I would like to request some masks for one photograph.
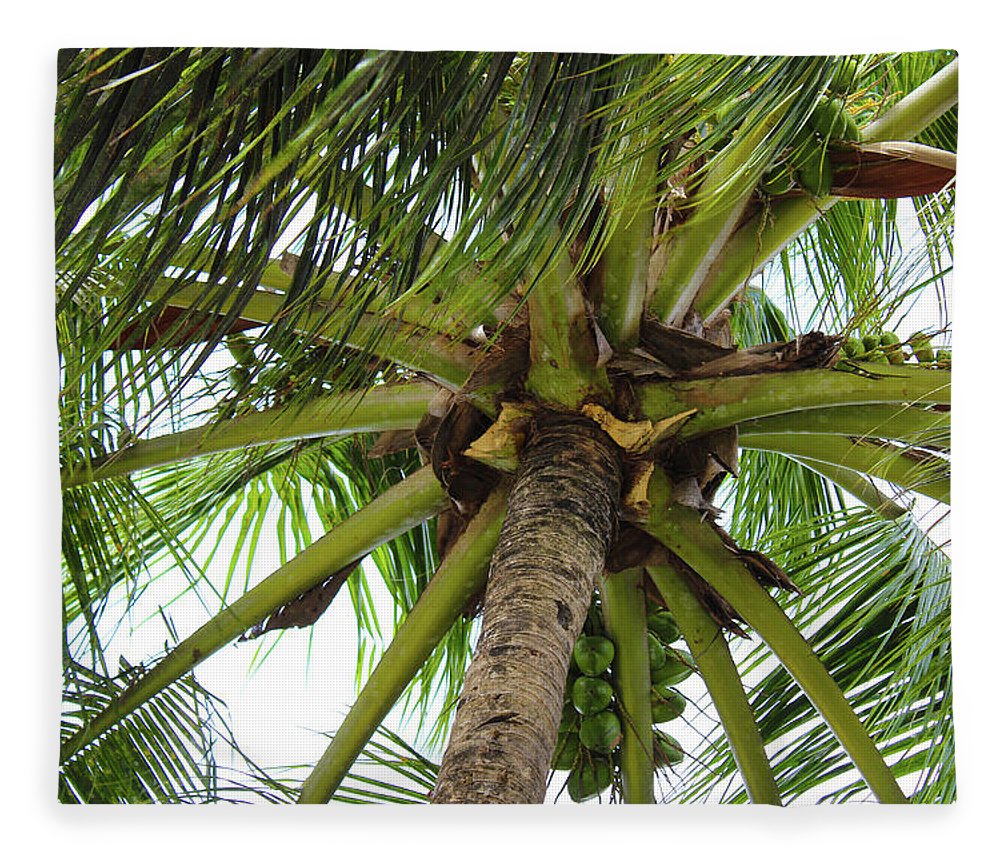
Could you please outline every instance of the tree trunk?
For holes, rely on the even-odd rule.
[[[622,468],[619,448],[594,422],[576,415],[548,415],[539,419],[526,445],[490,571],[480,638],[470,667],[432,799],[434,803],[539,803],[543,801],[563,705],[563,694],[572,648],[579,634],[616,530]]]

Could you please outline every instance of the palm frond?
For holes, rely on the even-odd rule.
[[[380,727],[375,738],[370,741],[333,797],[332,801],[344,803],[385,803],[408,804],[427,803],[429,794],[436,780],[439,765],[389,729]]]
[[[802,597],[783,600],[786,609],[804,632],[890,761],[897,778],[909,777],[910,794],[916,802],[949,802],[955,789],[950,650],[949,561],[911,518],[889,523],[861,510],[839,513],[775,533],[762,545],[805,593]],[[785,796],[807,800],[843,799],[868,793],[828,728],[816,721],[810,703],[790,682],[783,668],[771,666],[761,645],[742,657],[743,672],[769,672],[756,686],[751,699],[762,733],[773,754],[774,771]],[[712,768],[724,774],[732,769],[721,756],[711,758]],[[703,779],[691,798],[709,789]]]
[[[842,200],[781,255],[780,264],[763,275],[766,284],[777,282],[786,294],[786,305],[791,313],[801,314],[804,307],[813,310],[795,325],[802,331],[819,329],[846,334],[869,334],[886,330],[899,332],[905,340],[913,331],[900,331],[908,309],[925,288],[942,289],[942,281],[951,271],[950,250],[940,245],[949,233],[952,216],[949,206],[923,209],[928,243],[934,242],[935,253],[929,256],[923,244],[913,245],[913,218],[908,221],[903,217],[911,209],[898,206],[896,201]],[[944,191],[933,199],[942,204],[949,195]]]
[[[135,439],[232,430],[281,415],[300,430],[193,460],[159,459],[65,488],[62,539],[68,736],[141,677],[139,669],[113,675],[104,618],[113,599],[128,613],[153,582],[173,590],[158,609],[167,622],[172,602],[193,591],[211,616],[252,592],[266,540],[282,565],[422,467],[415,447],[375,458],[367,423],[338,438],[314,438],[304,422],[322,398],[363,396],[426,377],[457,391],[527,313],[533,345],[543,342],[545,285],[561,303],[568,283],[576,303],[571,351],[601,322],[616,347],[632,347],[644,312],[665,301],[671,321],[730,312],[738,346],[785,341],[818,327],[839,335],[913,331],[912,307],[931,288],[940,296],[937,326],[915,326],[947,346],[955,188],[904,203],[876,200],[778,200],[756,190],[758,178],[790,145],[846,58],[164,48],[63,51],[59,56],[54,169],[62,469],[72,477],[149,449]],[[745,421],[740,480],[727,486],[734,538],[768,553],[795,576],[805,596],[784,601],[885,754],[922,801],[954,796],[947,563],[908,517],[890,523],[858,510],[818,464],[815,435],[782,453],[750,450],[754,435],[791,432],[750,414],[711,401],[715,379],[691,383],[642,382],[634,392],[642,410],[672,415],[681,397],[709,397],[678,438]],[[185,666],[171,685],[70,758],[59,789],[65,800],[127,802],[258,797],[280,803],[295,795],[294,781],[273,777],[233,753],[246,785],[226,777],[214,756],[229,731]],[[786,675],[757,649],[745,656],[743,670],[765,676],[752,698],[784,798],[845,799],[868,795],[851,763]],[[426,591],[440,562],[438,524],[431,518],[336,572],[357,618],[357,680],[365,679]],[[918,128],[917,113],[935,117],[916,139],[953,153],[958,135],[953,51],[858,57],[847,106],[862,127]],[[409,683],[399,710],[432,747],[444,738],[471,654],[475,620],[456,620]],[[345,802],[421,802],[437,773],[434,762],[385,730],[337,798]],[[847,404],[875,403],[876,374],[861,366],[856,374],[820,370],[748,383],[759,403],[815,380],[815,391],[787,407],[819,413],[832,385]],[[722,786],[734,769],[720,732],[708,736],[668,797],[745,796]],[[890,454],[948,468],[949,437],[924,424],[943,412],[916,405],[913,433],[867,434],[864,446],[898,442]],[[942,369],[900,368],[896,400],[947,401],[951,377]],[[267,606],[256,663],[278,647],[283,607]],[[906,95],[937,74],[936,98],[882,121]],[[638,248],[645,266],[610,288],[601,267],[631,259]],[[492,392],[465,392],[475,405],[493,415]],[[854,435],[843,417],[836,443]],[[677,283],[662,292],[665,270]]]
[[[63,764],[59,780],[59,800],[64,803],[212,803],[230,799],[234,802],[288,801],[287,791],[276,795],[268,780],[253,782],[252,776],[263,772],[239,749],[226,722],[219,702],[192,678],[188,677],[147,703],[116,728]],[[140,666],[131,666],[122,658],[119,674],[106,676],[73,661],[67,662],[62,737],[67,738],[145,670]],[[219,759],[223,751],[237,766],[241,782],[231,781],[228,774],[230,767]]]

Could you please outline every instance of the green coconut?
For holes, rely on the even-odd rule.
[[[662,644],[668,645],[677,640],[681,634],[678,626],[674,618],[670,612],[665,610],[659,610],[650,614],[647,618],[647,626],[650,632],[652,632]]]
[[[556,749],[551,766],[553,770],[570,770],[578,760],[580,747],[579,736],[577,732],[560,732],[557,739]]]
[[[239,390],[245,387],[250,382],[250,372],[243,366],[238,365],[231,368],[228,372],[228,379],[231,389],[235,390]]]
[[[589,756],[578,762],[570,772],[566,784],[569,795],[574,802],[582,802],[596,796],[611,785],[613,769],[611,759],[601,756]]]
[[[794,175],[788,165],[778,165],[765,172],[761,178],[760,189],[764,194],[771,196],[779,196],[787,193],[794,188]]]
[[[665,647],[654,634],[650,633],[647,635],[649,656],[649,666],[651,672],[657,671],[666,665],[667,657]]]
[[[796,162],[797,166],[795,174],[797,183],[810,194],[815,197],[824,197],[830,194],[833,182],[833,174],[832,163],[824,145],[816,142],[813,146],[806,148]]]
[[[914,355],[920,363],[930,363],[934,361],[935,357],[930,338],[928,335],[918,333],[914,335],[908,340]]]
[[[899,337],[893,332],[883,332],[880,338],[880,345],[890,364],[901,364],[905,361],[905,357],[902,348]]]
[[[683,760],[684,752],[679,742],[666,732],[655,730],[653,734],[653,745],[654,751],[653,758],[654,764],[657,768],[672,767],[678,764]]]
[[[844,343],[843,351],[848,358],[856,358],[862,355],[865,351],[861,339],[854,337],[849,337]]]
[[[835,97],[831,98],[823,96],[819,101],[807,121],[807,125],[823,140],[837,140],[856,141],[860,140],[860,132],[844,101]]]
[[[613,687],[604,679],[582,676],[574,682],[571,695],[574,707],[581,715],[588,716],[604,710],[609,706],[613,698]]]
[[[681,716],[686,706],[686,700],[680,693],[664,684],[657,684],[652,687],[651,700],[652,723],[657,724],[667,722]]]
[[[238,363],[247,366],[253,365],[256,361],[256,356],[251,342],[247,336],[238,333],[229,335],[225,339],[226,347]]]
[[[573,732],[579,728],[580,715],[572,701],[568,701],[564,706],[560,723],[559,730],[561,732],[572,730]]]
[[[665,650],[665,662],[663,666],[655,670],[651,670],[650,677],[653,684],[664,684],[672,686],[684,680],[693,673],[693,659],[689,653],[680,649],[669,648]]]
[[[836,95],[845,95],[852,91],[855,87],[855,81],[858,75],[859,68],[859,64],[857,60],[852,58],[847,58],[841,63],[829,85],[830,92]]]
[[[584,675],[593,676],[598,676],[607,670],[613,661],[615,652],[614,644],[604,636],[584,636],[579,638],[575,644],[573,654],[575,664]]]
[[[860,129],[851,113],[844,107],[842,114],[843,131],[842,132],[842,139],[851,142],[860,142],[862,138]]]
[[[580,725],[579,736],[581,744],[592,751],[603,754],[609,754],[620,742],[622,730],[620,721],[616,714],[609,710],[605,710],[583,718]]]
[[[839,137],[840,113],[839,99],[822,96],[807,119],[807,126],[821,138],[826,139],[835,139]]]

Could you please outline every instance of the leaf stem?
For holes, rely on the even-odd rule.
[[[711,526],[703,521],[698,511],[678,505],[668,505],[670,483],[659,471],[650,487],[654,505],[650,521],[643,527],[690,566],[732,606],[762,638],[796,681],[833,731],[876,796],[882,803],[906,803],[907,799],[896,782],[891,771],[841,690],[793,623],[736,556],[728,550]]]
[[[326,395],[307,402],[253,413],[146,440],[140,440],[101,459],[65,469],[62,473],[62,488],[121,476],[137,471],[223,451],[301,439],[410,428],[416,427],[436,389],[433,385],[419,382],[395,386],[383,386],[365,392],[357,391]]]
[[[753,419],[779,414],[837,406],[876,404],[950,403],[950,372],[918,367],[894,366],[890,372],[880,372],[881,365],[860,365],[871,376],[832,370],[808,370],[706,379],[687,382],[651,383],[636,387],[642,415],[654,421],[694,408],[699,411],[680,428],[680,438],[688,438]]]
[[[476,349],[424,328],[366,311],[355,319],[348,345],[361,350],[374,350],[383,358],[391,360],[403,366],[426,373],[451,388],[461,388],[476,363]],[[332,340],[339,337],[343,321],[323,300],[308,299],[307,304],[289,305],[287,296],[258,289],[240,310],[240,318],[264,325],[292,316],[295,330],[317,340]],[[149,297],[153,301],[161,298],[168,307],[197,308],[211,314],[225,314],[232,305],[232,299],[227,297],[217,301],[210,298],[203,283],[183,285],[178,279],[159,277]]]
[[[597,350],[593,334],[590,329],[584,297],[568,250],[557,250],[554,259],[543,262],[541,271],[527,296],[530,319],[530,348],[531,362],[525,386],[542,400],[574,409],[592,392],[606,386],[606,377],[596,368]]]
[[[103,711],[63,744],[59,759],[66,761],[138,707],[192,670],[198,664],[291,600],[319,584],[337,571],[360,560],[379,545],[401,534],[439,512],[448,502],[430,467],[425,467],[392,487],[372,502],[332,529],[325,535],[222,611],[184,640]]]
[[[638,211],[622,214],[621,219],[602,254],[596,271],[601,283],[598,291],[601,298],[598,312],[601,329],[611,344],[620,349],[627,349],[637,345],[645,301],[655,208],[655,183],[659,149],[650,146],[638,162],[637,199],[641,201]]]
[[[325,803],[331,798],[359,754],[422,665],[460,614],[470,598],[485,585],[490,559],[498,538],[506,508],[508,487],[502,484],[486,501],[453,546],[424,591],[405,619],[315,768],[302,786],[298,803]]]
[[[784,433],[835,434],[863,438],[899,440],[919,445],[932,445],[946,449],[950,447],[950,413],[890,404],[868,404],[861,406],[839,406],[790,412],[741,422],[738,426],[741,434],[758,433],[779,434]]]
[[[725,731],[730,747],[752,802],[781,806],[781,796],[741,680],[722,631],[708,614],[681,574],[671,566],[648,567],[648,573],[674,616],[708,689]]]
[[[654,316],[671,325],[680,326],[711,267],[739,220],[758,180],[766,168],[775,150],[776,142],[767,138],[786,114],[791,96],[765,115],[748,117],[736,136],[710,163],[708,171],[698,193],[697,205],[692,215],[668,238],[671,244],[665,267],[650,298],[649,309]]]
[[[907,455],[906,449],[889,443],[877,443],[829,434],[798,434],[745,434],[740,437],[740,446],[748,448],[773,451],[796,457],[804,457],[870,475],[915,491],[946,504],[950,504],[950,482],[948,478],[948,461],[923,452],[912,457]]]
[[[624,713],[621,754],[624,800],[628,805],[654,803],[653,788],[653,743],[650,689],[649,650],[647,638],[645,595],[643,589],[643,574],[640,567],[606,575],[601,587],[602,606],[605,626],[615,645],[614,674],[620,705]]]

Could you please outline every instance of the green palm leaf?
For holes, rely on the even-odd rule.
[[[237,746],[217,701],[191,677],[152,700],[108,734],[64,763],[60,774],[59,797],[63,803],[204,803],[230,799],[234,802],[276,801],[271,782]],[[112,678],[87,669],[84,665],[70,661],[66,667],[64,737],[71,736],[90,715],[99,710],[145,669],[141,666],[131,666],[122,658],[122,671]],[[218,760],[223,749],[239,764],[240,782],[233,781],[228,774],[230,768]],[[255,781],[242,781],[255,776],[261,777]]]
[[[809,631],[810,641],[885,753],[896,747],[903,754],[892,766],[897,777],[915,774],[913,799],[920,802],[943,802],[954,796],[950,642],[949,561],[912,520],[887,522],[860,511],[843,512],[776,533],[765,542],[769,552],[789,573],[806,595],[783,602],[799,627]],[[806,793],[812,800],[841,799],[868,793],[826,726],[816,724],[808,700],[789,685],[784,668],[772,668],[756,687],[750,700],[766,743],[775,745],[774,769],[784,795],[794,798]],[[744,654],[743,671],[768,669],[765,650],[759,647]],[[732,768],[724,757],[710,757],[711,768],[724,774]],[[699,796],[711,787],[703,778],[688,790],[690,799]]]
[[[739,470],[716,497],[736,542],[772,556],[804,593],[781,600],[914,800],[945,801],[954,797],[947,561],[903,510],[911,500],[877,478],[948,500],[950,357],[880,375],[872,362],[718,379],[683,379],[648,352],[644,333],[655,319],[751,348],[792,340],[820,328],[835,338],[895,331],[915,354],[921,333],[947,348],[955,188],[905,202],[765,194],[758,180],[794,151],[823,92],[848,70],[847,106],[865,136],[883,141],[890,132],[954,153],[957,121],[954,52],[827,57],[168,48],[64,51],[59,54],[54,155],[64,626],[68,739],[125,693],[129,679],[111,672],[107,630],[137,608],[154,582],[170,592],[154,612],[168,621],[173,603],[192,592],[212,619],[254,593],[257,662],[278,652],[286,607],[259,601],[259,560],[273,551],[279,571],[299,564],[320,538],[418,482],[442,509],[442,484],[453,495],[449,514],[402,530],[329,578],[356,618],[358,687],[401,633],[436,571],[463,564],[443,552],[477,508],[451,482],[470,440],[438,430],[469,404],[495,432],[476,453],[500,472],[512,469],[525,425],[502,402],[542,400],[563,412],[597,399],[621,421],[698,410],[629,459],[673,457],[674,446],[697,448],[710,430],[742,434]],[[212,700],[185,674],[65,761],[60,797],[85,803],[294,798],[301,785],[233,757],[245,776],[223,777],[212,746],[228,736],[223,720],[205,716]],[[764,674],[748,696],[783,800],[867,798],[867,790],[831,731],[761,646],[735,652],[740,671]],[[477,626],[472,604],[441,638],[414,646],[398,713],[432,749],[445,740],[461,696]],[[437,766],[385,727],[335,797],[345,802],[421,802],[436,780]],[[744,800],[727,743],[705,703],[706,737],[686,768],[659,785],[658,797]],[[718,654],[712,684],[731,698],[728,729],[753,737],[742,689]],[[649,768],[630,750],[628,798],[651,797]],[[932,289],[941,297],[938,323],[915,320],[914,306]],[[775,794],[755,740],[752,768],[771,801]],[[688,630],[709,630],[719,620],[691,611]],[[333,745],[355,751],[368,725]],[[368,404],[353,424],[342,415],[354,400]],[[383,708],[392,704],[375,689],[361,693]],[[852,508],[851,493],[884,516]],[[632,513],[643,516],[639,479]]]

